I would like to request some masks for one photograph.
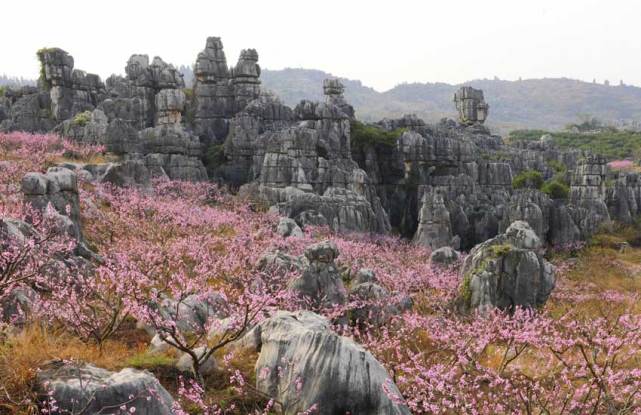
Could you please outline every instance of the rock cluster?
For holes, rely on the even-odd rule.
[[[555,286],[554,267],[541,256],[542,242],[529,225],[522,221],[516,221],[509,226],[505,233],[501,234],[474,247],[465,261],[461,270],[462,281],[458,301],[460,308],[464,311],[478,310],[482,312],[494,307],[506,310],[513,310],[517,307],[538,307],[544,304]]]
[[[253,49],[243,50],[235,67],[229,69],[221,40],[217,37],[209,37],[206,42],[205,49],[199,53],[194,68],[195,81],[193,89],[193,120],[194,130],[204,143],[222,143],[227,135],[229,124],[229,120],[249,103],[258,97],[260,92],[260,67],[258,63],[258,53]]]
[[[338,231],[386,232],[390,229],[389,220],[367,175],[352,159],[350,139],[350,119],[353,115],[353,109],[345,103],[342,93],[343,87],[339,80],[333,79],[325,82],[326,102],[322,103],[303,101],[292,110],[284,106],[271,96],[263,96],[250,104],[230,121],[230,130],[224,145],[225,159],[220,171],[224,180],[236,184],[253,186],[251,193],[258,195],[282,215],[295,219],[299,225],[327,225]]]
[[[526,220],[543,241],[560,246],[588,237],[603,223],[613,219],[629,223],[641,210],[641,175],[634,173],[615,175],[608,172],[604,159],[581,151],[561,151],[547,138],[508,145],[482,125],[489,114],[483,91],[464,86],[453,96],[460,122],[446,119],[431,125],[414,116],[382,120],[373,126],[398,135],[396,142],[352,142],[352,125],[355,121],[354,108],[345,101],[343,84],[337,78],[323,81],[324,102],[302,101],[292,109],[282,104],[276,97],[260,90],[260,67],[255,49],[243,49],[235,66],[228,66],[221,38],[211,37],[196,58],[194,90],[185,89],[181,73],[158,57],[132,54],[125,67],[126,77],[112,76],[103,84],[97,76],[74,69],[73,58],[61,49],[44,49],[38,53],[42,66],[41,88],[9,89],[0,100],[0,130],[54,131],[79,142],[103,144],[124,159],[121,163],[88,168],[93,177],[124,185],[148,183],[150,177],[192,180],[216,179],[250,196],[301,227],[308,225],[330,226],[334,231],[387,233],[392,229],[434,250],[444,246],[466,250],[501,233],[514,221]],[[546,181],[558,177],[558,165],[565,166],[564,181],[570,186],[569,199],[554,199],[537,189],[513,189],[512,180],[526,170],[538,170]]]

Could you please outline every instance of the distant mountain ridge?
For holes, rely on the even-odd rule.
[[[404,83],[384,92],[379,92],[364,85],[359,81],[344,79],[346,99],[356,108],[357,117],[366,121],[372,121],[387,117],[397,117],[409,113],[414,113],[428,121],[436,121],[443,117],[456,117],[452,100],[454,92],[462,85],[470,85],[484,90],[486,101],[491,105],[488,125],[502,132],[522,128],[538,128],[550,130],[557,130],[577,121],[583,116],[591,115],[619,127],[631,126],[638,128],[641,122],[641,88],[623,85],[611,86],[563,78],[545,78],[518,81],[490,80],[473,80],[460,85],[441,83]],[[287,105],[294,105],[302,99],[322,99],[322,80],[333,75],[319,70],[286,68],[282,70],[263,70],[261,77],[264,88],[274,91]]]

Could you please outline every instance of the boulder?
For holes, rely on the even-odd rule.
[[[356,414],[410,414],[409,410],[404,403],[400,393],[383,366],[367,351],[350,339],[338,335],[331,331],[329,322],[319,315],[305,311],[293,313],[280,311],[270,318],[260,323],[247,335],[260,354],[255,367],[257,389],[280,402],[285,414],[298,414],[316,405],[318,414],[325,415],[351,413]],[[390,399],[389,395],[394,395],[397,399]]]
[[[464,262],[461,272],[462,281],[457,302],[461,311],[468,312],[474,310],[485,311],[492,307],[510,311],[517,307],[535,308],[544,305],[555,285],[554,267],[543,258],[540,252],[543,244],[532,228],[525,222],[516,221],[505,232],[474,247]]]
[[[36,387],[40,397],[40,405],[43,410],[48,410],[55,407],[54,413],[74,414],[79,413],[95,414],[100,413],[115,413],[120,410],[127,413],[133,413],[145,415],[168,415],[173,414],[174,400],[151,373],[127,368],[117,372],[111,372],[88,364],[60,361],[53,361],[44,366],[36,375]]]
[[[391,293],[386,289],[380,285],[374,282],[364,282],[352,285],[350,292],[350,301],[356,304],[355,308],[350,311],[350,318],[353,323],[374,325],[375,326],[380,326],[388,322],[391,317],[395,316],[412,307],[412,301],[410,297],[404,296],[400,297]]]
[[[80,219],[80,207],[77,174],[73,171],[69,169],[61,167],[52,167],[48,169],[46,174],[36,173],[28,173],[22,178],[21,186],[26,202],[30,203],[34,208],[44,213],[49,203],[61,216],[61,223],[63,228],[73,237],[79,241],[83,241]]]
[[[193,364],[193,359],[191,355],[185,352],[178,360],[176,364],[176,368],[182,372],[194,373]],[[199,371],[200,376],[208,376],[214,374],[217,369],[217,365],[215,360],[213,356],[210,356],[209,358],[200,364]],[[199,360],[207,353],[207,348],[203,346],[194,349],[193,352],[195,353]]]
[[[276,232],[280,235],[284,237],[303,237],[304,235],[301,229],[298,225],[293,219],[287,218],[281,218],[279,221]]]
[[[38,298],[37,292],[30,287],[25,285],[19,285],[0,295],[0,323],[7,323],[16,326],[22,326],[27,323],[29,317]]]
[[[443,247],[431,252],[430,260],[433,265],[446,266],[450,266],[456,263],[459,259],[459,253],[451,247]]]
[[[104,182],[123,187],[132,186],[141,186],[146,187],[150,185],[151,180],[151,176],[149,171],[142,160],[127,160],[117,163],[110,163],[106,168],[104,172],[98,179],[100,182]]]

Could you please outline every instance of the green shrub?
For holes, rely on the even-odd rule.
[[[546,162],[548,166],[557,173],[565,173],[567,170],[567,166],[560,161],[558,160],[550,160]]]
[[[564,183],[558,180],[553,179],[547,182],[542,186],[541,191],[547,194],[550,198],[555,199],[567,199],[569,192],[569,187]]]
[[[208,147],[205,153],[205,165],[208,171],[212,171],[214,170],[225,162],[224,144],[215,144],[211,143]]]
[[[91,112],[89,111],[84,111],[86,112],[82,112],[75,115],[72,121],[72,124],[75,125],[84,126],[91,121]]]
[[[7,88],[3,86],[0,86],[0,97],[4,97],[6,92],[6,90]]]
[[[398,139],[406,129],[398,129],[391,131],[387,131],[379,127],[362,123],[358,121],[353,121],[351,124],[351,144],[353,148],[359,149],[363,149],[369,146],[382,146],[391,148],[395,147]]]
[[[517,175],[513,180],[512,185],[514,189],[527,188],[540,189],[544,182],[542,174],[540,172],[533,170],[525,170]]]
[[[40,63],[39,80],[40,84],[46,89],[51,89],[51,85],[49,81],[46,80],[44,65],[44,54],[53,49],[50,48],[40,48],[36,53],[38,59]]]
[[[602,155],[611,160],[631,158],[637,158],[641,152],[641,132],[618,130],[611,128],[605,128],[596,132],[585,133],[561,132],[549,132],[541,130],[519,130],[513,131],[509,134],[508,141],[512,142],[517,141],[536,141],[544,134],[551,134],[554,144],[562,150],[576,149],[589,151],[593,153]]]

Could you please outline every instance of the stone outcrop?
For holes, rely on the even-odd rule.
[[[542,242],[531,227],[526,222],[516,221],[510,225],[505,232],[474,247],[464,262],[461,272],[462,279],[458,301],[459,308],[465,311],[479,310],[483,312],[493,307],[511,311],[516,307],[540,307],[545,303],[555,285],[554,267],[541,256]]]
[[[337,80],[329,80],[325,83],[326,103],[303,101],[292,111],[270,96],[264,96],[250,104],[230,121],[230,131],[225,142],[224,151],[225,159],[220,170],[224,178],[240,185],[248,183],[256,187],[254,193],[274,208],[279,214],[298,220],[300,225],[311,224],[325,224],[338,231],[353,231],[386,232],[390,229],[389,220],[367,175],[351,158],[350,131],[350,110],[342,97],[343,85]],[[315,223],[302,223],[307,218],[314,218]]]
[[[481,90],[462,86],[453,97],[459,122],[447,119],[431,125],[411,114],[398,119],[385,119],[371,126],[398,136],[394,141],[352,137],[352,125],[356,122],[354,108],[346,101],[342,81],[328,78],[323,84],[324,102],[302,101],[292,109],[281,103],[276,96],[261,91],[257,50],[243,49],[236,64],[229,67],[220,38],[210,37],[196,59],[194,89],[185,89],[181,73],[160,58],[136,54],[128,59],[124,76],[110,76],[103,85],[98,77],[75,69],[72,56],[60,49],[43,49],[38,53],[42,66],[40,87],[9,88],[0,99],[0,130],[54,131],[78,142],[105,145],[107,150],[123,158],[121,164],[114,163],[105,177],[107,166],[95,168],[105,180],[124,185],[146,183],[153,177],[195,181],[210,178],[250,195],[253,202],[268,205],[273,212],[296,221],[298,226],[328,226],[336,231],[386,233],[393,229],[409,239],[434,249],[446,246],[466,250],[504,231],[513,221],[527,221],[543,241],[560,246],[588,237],[609,219],[629,223],[641,212],[641,180],[636,172],[617,175],[608,172],[604,159],[579,150],[560,151],[549,138],[506,144],[483,126],[489,107]],[[512,188],[512,179],[525,170],[539,170],[545,180],[559,180],[570,186],[569,199],[553,199],[539,191]]]
[[[229,69],[221,40],[217,37],[208,37],[204,51],[199,53],[194,68],[195,81],[193,89],[194,98],[193,103],[194,130],[204,144],[223,142],[229,130],[229,119],[242,110],[252,101],[258,98],[260,93],[260,67],[258,63],[258,53],[253,49],[243,50],[235,67]]]
[[[293,219],[287,218],[280,218],[277,228],[277,233],[284,237],[303,237],[303,233],[301,229],[298,225]]]
[[[389,321],[393,316],[401,314],[405,310],[411,309],[413,303],[410,297],[406,296],[400,296],[390,292],[385,288],[379,284],[373,272],[366,270],[359,270],[350,288],[349,295],[350,302],[356,306],[350,312],[350,320],[355,324],[381,326]]]
[[[174,400],[153,375],[145,371],[140,371],[128,368],[117,372],[112,372],[87,364],[59,361],[51,361],[37,373],[36,388],[40,394],[40,407],[46,410],[52,407],[58,408],[54,413],[114,413],[122,407],[127,409],[122,412],[150,415],[169,415],[174,413],[173,408]]]
[[[99,76],[82,71],[74,68],[74,58],[64,50],[57,48],[40,49],[37,54],[41,65],[41,76],[40,81],[49,91],[51,102],[51,117],[59,122],[66,120],[81,112],[93,110],[96,106],[105,96],[105,87]]]
[[[430,192],[425,192],[423,196],[421,209],[419,213],[419,222],[415,237],[415,242],[419,244],[433,249],[437,249],[451,244],[452,236],[450,214],[445,204],[441,195]]]
[[[340,273],[334,260],[338,257],[339,253],[335,244],[329,241],[325,241],[320,243],[307,247],[304,254],[307,260],[307,266],[303,271],[301,276],[293,280],[290,284],[290,288],[302,300],[304,304],[315,308],[319,307],[322,308],[345,304],[347,297],[347,293],[342,281]]]
[[[444,266],[450,266],[454,264],[458,261],[460,256],[458,252],[450,247],[446,246],[441,248],[440,248],[433,251],[430,257],[430,261],[433,265]]]
[[[62,225],[68,234],[79,241],[83,240],[81,224],[80,223],[80,205],[78,189],[78,181],[76,173],[68,169],[60,167],[52,167],[48,169],[46,174],[36,173],[28,173],[23,177],[21,185],[26,202],[30,203],[34,208],[44,213],[49,205],[53,207],[62,220]]]
[[[459,119],[462,124],[470,125],[477,123],[483,124],[488,116],[489,106],[485,101],[483,91],[468,86],[462,87],[455,93],[454,99],[459,115]]]
[[[355,414],[410,414],[409,409],[404,405],[400,393],[381,364],[367,351],[351,340],[333,333],[326,319],[311,312],[302,311],[296,313],[278,312],[272,317],[262,322],[246,335],[260,353],[255,367],[257,389],[281,402],[284,414],[297,414],[317,405],[317,413],[324,414],[350,413]],[[390,399],[391,394],[399,399]]]

